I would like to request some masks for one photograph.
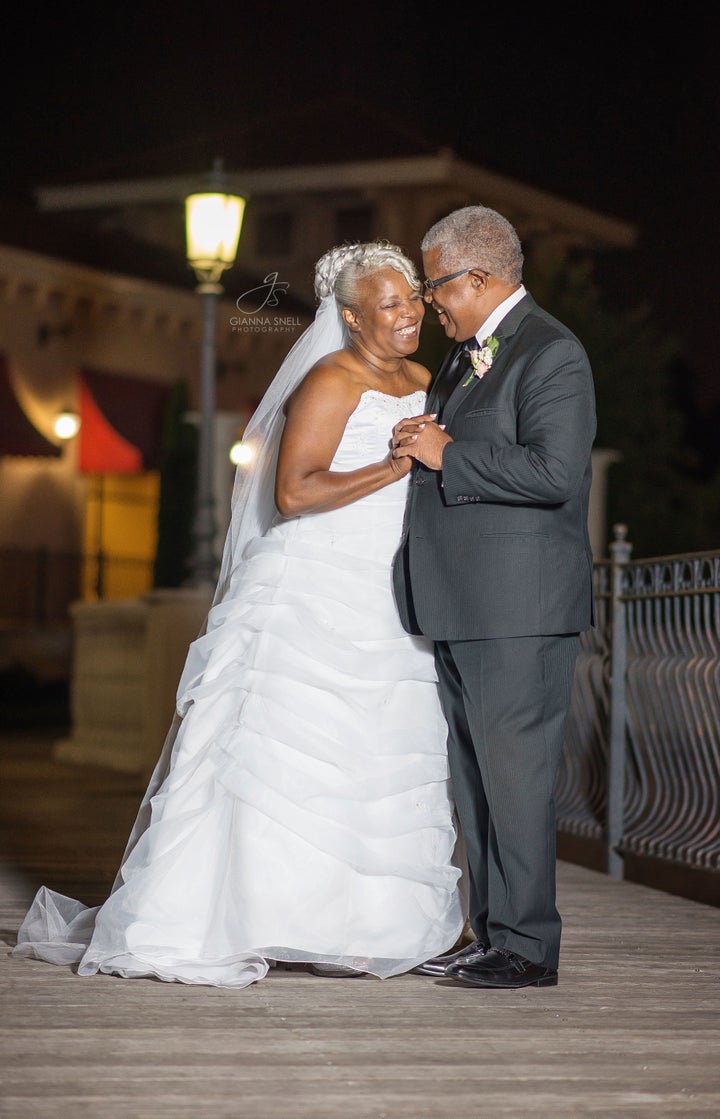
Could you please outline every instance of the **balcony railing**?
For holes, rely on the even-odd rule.
[[[559,835],[589,840],[602,848],[604,867],[613,877],[621,877],[629,861],[643,859],[663,865],[668,876],[678,871],[704,875],[704,899],[720,905],[720,550],[632,561],[624,526],[616,526],[610,561],[595,564],[597,627],[582,636],[564,753],[556,785]]]

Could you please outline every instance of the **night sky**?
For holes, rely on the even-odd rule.
[[[49,10],[6,26],[2,127],[4,156],[0,190],[12,196],[123,154],[138,154],[159,145],[237,125],[255,114],[327,96],[349,93],[414,121],[442,143],[483,166],[635,224],[640,230],[639,248],[625,278],[634,296],[650,302],[670,332],[683,340],[683,358],[696,373],[699,394],[710,402],[720,399],[719,335],[720,227],[716,210],[720,187],[718,148],[720,117],[717,46],[720,22],[713,5],[611,5],[587,10],[591,24],[581,30],[564,16],[528,18],[516,5],[503,8],[503,18],[479,5],[472,20],[466,6],[438,5],[439,17],[428,19],[409,6],[242,4],[190,5],[149,4]],[[6,67],[11,54],[21,71],[12,77]]]

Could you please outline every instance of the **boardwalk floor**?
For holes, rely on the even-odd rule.
[[[94,905],[109,889],[142,790],[133,777],[54,763],[48,742],[18,737],[0,743],[0,1009],[0,1118],[7,1119],[393,1119],[582,1119],[720,1116],[720,910],[564,863],[559,864],[559,902],[566,926],[558,988],[483,992],[409,974],[387,981],[321,979],[302,972],[275,971],[248,990],[234,991],[108,977],[78,978],[70,968],[10,958],[17,928],[36,886],[44,883]]]

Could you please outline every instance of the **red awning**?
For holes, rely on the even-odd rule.
[[[84,369],[79,377],[81,425],[79,435],[78,468],[85,473],[138,473],[159,468],[161,459],[163,426],[170,390],[169,385]]]
[[[33,425],[18,402],[11,380],[4,354],[0,353],[0,455],[57,457],[61,456],[61,449],[43,436]]]

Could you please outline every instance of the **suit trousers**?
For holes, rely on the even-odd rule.
[[[495,947],[509,948],[534,963],[558,968],[562,922],[556,906],[556,822],[553,788],[561,753],[579,643],[578,634],[479,640],[436,642],[436,659],[442,703],[449,728],[448,751],[457,811],[467,851],[470,904],[469,917],[475,936]]]

